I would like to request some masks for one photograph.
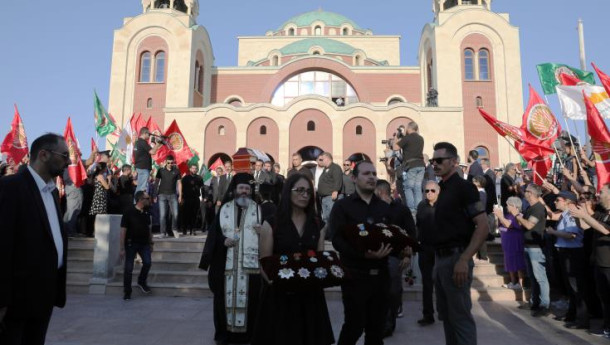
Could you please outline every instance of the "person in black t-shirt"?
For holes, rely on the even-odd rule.
[[[136,187],[136,182],[133,177],[131,165],[126,164],[121,167],[122,173],[118,181],[118,190],[120,206],[121,214],[126,213],[133,205],[134,195]]]
[[[434,220],[435,224],[431,233],[432,245],[435,251],[435,261],[434,276],[437,301],[437,310],[439,319],[443,319],[446,344],[476,344],[476,325],[471,312],[472,305],[470,288],[472,283],[474,263],[472,259],[487,237],[489,227],[485,211],[485,205],[480,201],[478,192],[475,186],[464,179],[457,171],[458,167],[457,150],[454,145],[447,142],[442,142],[435,145],[433,158],[431,159],[436,175],[442,178],[440,185],[441,191],[436,203]]]
[[[159,149],[163,144],[159,141],[155,141],[155,146],[151,147],[148,142],[150,138],[150,130],[146,127],[142,127],[139,133],[139,137],[134,146],[134,164],[137,175],[137,186],[136,191],[147,191],[148,182],[152,168],[152,155],[156,154]]]
[[[123,284],[124,290],[124,300],[130,300],[132,291],[132,275],[135,257],[137,253],[142,259],[142,267],[138,279],[137,286],[146,294],[152,293],[147,283],[147,278],[151,265],[151,254],[153,250],[153,245],[151,227],[151,217],[148,211],[150,204],[150,196],[141,190],[135,193],[136,204],[122,216],[121,221],[120,250],[120,257],[125,259],[124,278]]]
[[[177,238],[179,237],[178,228],[178,207],[182,202],[182,186],[180,172],[176,166],[174,158],[172,155],[167,155],[164,166],[159,169],[156,175],[157,193],[159,208],[160,230],[162,236],[169,236],[169,232],[167,230],[167,207],[169,207],[171,212],[171,224],[173,236]]]
[[[200,192],[203,185],[203,180],[201,176],[197,174],[198,170],[198,166],[196,164],[192,164],[189,168],[189,173],[184,176],[181,181],[183,202],[182,204],[181,225],[183,235],[187,235],[187,229],[189,230],[191,235],[193,235],[196,224],[197,215],[199,212],[200,198]]]
[[[425,164],[423,158],[424,138],[418,132],[418,125],[414,122],[410,122],[406,128],[406,134],[398,141],[394,143],[394,151],[402,150],[402,180],[404,191],[406,205],[411,211],[415,215],[417,206],[422,200],[422,186],[425,170]]]

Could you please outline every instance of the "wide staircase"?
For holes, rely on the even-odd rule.
[[[154,295],[167,296],[205,297],[211,296],[207,280],[207,272],[197,269],[206,237],[199,235],[178,238],[155,239],[155,246],[152,256],[152,267],[148,277],[148,284],[152,289]],[[498,239],[494,242],[488,242],[488,250],[489,262],[475,261],[474,278],[471,291],[473,300],[488,301],[507,301],[524,300],[523,292],[518,292],[504,288],[501,286],[509,280],[503,269],[503,253]],[[89,293],[89,280],[92,276],[95,239],[75,238],[69,241],[68,266],[68,292],[73,293]],[[118,265],[115,270],[115,276],[107,286],[106,294],[121,295],[123,291],[123,265]],[[405,300],[421,300],[421,285],[417,283],[410,287],[405,283]],[[327,298],[340,298],[340,287],[326,289]],[[141,262],[136,260],[133,273],[132,283],[135,287],[141,267]],[[326,248],[332,251],[332,245],[327,241]]]

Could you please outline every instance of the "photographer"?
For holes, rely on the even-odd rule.
[[[399,127],[396,137],[398,141],[394,142],[393,147],[395,151],[401,150],[402,154],[402,166],[403,187],[406,201],[406,205],[414,215],[417,206],[422,199],[422,185],[425,169],[425,165],[423,157],[424,138],[418,134],[418,125],[414,122],[410,122],[406,128],[406,134],[403,126]]]
[[[137,177],[137,186],[136,191],[146,191],[151,170],[152,170],[152,155],[156,154],[159,149],[163,144],[163,140],[158,139],[154,140],[156,146],[152,147],[147,143],[151,136],[149,129],[146,127],[142,127],[139,133],[139,137],[134,146],[134,165],[136,169]]]

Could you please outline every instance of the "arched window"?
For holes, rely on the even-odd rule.
[[[482,80],[488,80],[490,79],[489,74],[489,52],[485,49],[481,49],[478,54],[479,66],[479,79]]]
[[[139,81],[142,82],[150,82],[151,62],[151,56],[150,52],[145,52],[141,54],[140,67],[140,76]]]
[[[195,73],[194,78],[195,80],[194,85],[194,89],[199,91],[199,80],[200,74],[199,76],[200,71],[200,67],[201,68],[198,61],[196,61],[195,68]]]
[[[391,105],[399,103],[403,103],[404,101],[401,99],[396,97],[389,100],[388,105]]]
[[[357,103],[358,99],[356,92],[346,81],[337,75],[322,71],[308,71],[293,76],[280,85],[274,93],[271,103],[276,106],[283,106],[287,104],[295,98],[299,96],[308,95],[318,95],[333,100],[342,99],[345,105]]]
[[[164,82],[165,72],[165,52],[161,51],[155,55],[155,82]]]
[[[361,57],[360,55],[356,55],[355,58],[355,65],[357,66],[361,66],[362,62],[361,64]]]
[[[322,30],[321,26],[315,26],[314,31],[314,35],[319,36],[323,35],[322,34]]]
[[[483,106],[483,100],[481,96],[477,96],[476,99],[475,103],[477,108],[482,108]]]
[[[276,55],[274,55],[272,59],[272,66],[278,66],[279,64],[279,57]]]
[[[362,135],[363,131],[363,130],[362,126],[358,125],[357,125],[355,129],[356,135]]]
[[[147,101],[147,108],[149,109],[153,107],[153,102],[152,98],[148,98]]]
[[[218,135],[223,136],[225,135],[225,127],[222,125],[218,127]]]
[[[200,65],[198,73],[198,79],[197,90],[199,93],[203,93],[204,77],[204,70],[203,65]]]
[[[474,51],[471,49],[466,49],[464,52],[464,56],[465,76],[465,80],[474,80]]]
[[[186,5],[184,0],[175,0],[174,3],[174,9],[175,9],[181,12],[186,13],[188,9],[187,5]]]
[[[482,146],[477,146],[475,149],[478,153],[479,156],[478,159],[486,158],[489,159],[489,151],[486,147]]]
[[[314,121],[308,121],[307,124],[307,131],[315,131],[315,128],[316,126]]]
[[[289,28],[288,31],[288,35],[290,36],[294,36],[295,34],[295,29],[293,28]]]
[[[342,31],[342,35],[346,36],[347,34],[348,36],[348,28],[343,28]]]
[[[315,50],[315,52],[314,50],[312,54],[315,55],[321,55],[320,51]]]
[[[259,130],[259,134],[262,135],[266,135],[267,133],[267,127],[264,125],[262,125]]]

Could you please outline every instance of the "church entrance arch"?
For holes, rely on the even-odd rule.
[[[358,163],[362,161],[372,161],[369,155],[366,154],[361,152],[357,152],[349,156],[346,160],[348,160],[353,163]],[[339,164],[339,162],[335,162],[338,164]]]
[[[216,162],[216,160],[220,158],[223,164],[227,162],[227,161],[232,162],[232,161],[231,157],[228,154],[220,152],[212,155],[208,161],[207,165],[208,169]]]
[[[307,147],[314,147],[323,152],[325,151],[332,152],[333,129],[332,124],[328,116],[322,111],[315,109],[305,109],[295,115],[290,124],[289,143],[290,153],[298,152]],[[303,155],[303,161],[316,159],[308,154],[307,159]],[[313,155],[313,152],[307,153]],[[291,166],[291,161],[288,165]]]
[[[316,164],[317,157],[322,153],[324,152],[320,147],[314,146],[306,146],[297,151],[301,156],[303,161],[302,165],[303,164],[308,165],[308,166]]]

